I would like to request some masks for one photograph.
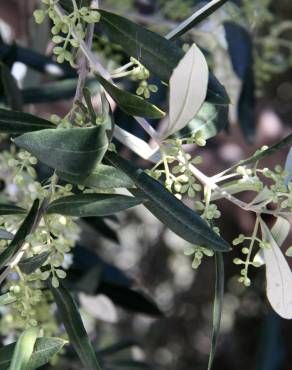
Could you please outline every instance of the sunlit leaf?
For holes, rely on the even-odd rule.
[[[37,328],[28,328],[21,334],[15,346],[11,362],[9,369],[12,370],[27,370],[30,358],[33,352],[34,345],[36,341],[39,329]]]
[[[270,243],[272,247],[263,249],[264,259],[266,267],[267,293],[268,300],[275,311],[282,317],[288,319],[292,319],[292,292],[291,288],[292,284],[292,273],[289,265],[266,224],[261,219],[261,228],[264,239]]]
[[[208,80],[208,67],[204,56],[198,47],[194,43],[173,71],[169,84],[170,91],[169,108],[169,123],[163,136],[168,136],[181,129],[187,125],[196,114],[204,101],[206,96]]]

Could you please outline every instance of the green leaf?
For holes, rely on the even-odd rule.
[[[57,213],[65,215],[80,217],[86,217],[103,216],[110,215],[137,205],[141,203],[143,199],[139,197],[132,197],[123,195],[113,194],[80,194],[60,198],[52,202],[47,209],[47,213]]]
[[[31,356],[33,352],[33,348],[36,341],[38,332],[38,328],[28,328],[21,334],[16,344],[9,369],[12,370],[26,370]]]
[[[231,170],[232,169],[236,168],[237,166],[250,164],[272,155],[278,151],[284,148],[291,143],[292,143],[292,134],[290,134],[277,143],[263,150],[259,149],[255,154],[248,158],[244,160],[239,161],[236,165],[232,166]]]
[[[215,293],[213,307],[213,324],[212,333],[211,348],[209,356],[208,370],[211,370],[217,345],[217,341],[219,333],[221,320],[221,316],[223,304],[224,286],[224,262],[222,254],[223,253],[217,252],[215,254]]]
[[[59,172],[58,171],[58,176],[72,184],[77,184],[82,185],[86,187],[90,187],[102,189],[127,188],[133,186],[132,180],[120,170],[114,167],[102,164],[99,164],[97,167],[89,176],[85,178],[81,176],[75,176]]]
[[[122,47],[124,52],[140,61],[151,72],[163,81],[168,82],[174,69],[178,64],[184,55],[183,51],[173,43],[165,38],[121,16],[99,9],[101,16],[99,24],[101,29],[109,38],[112,42],[118,44]],[[214,97],[221,98],[222,103],[229,104],[229,99],[225,89],[210,71],[209,78],[207,100],[211,102]]]
[[[223,129],[225,128],[228,123],[228,105],[216,104],[212,104],[208,102],[205,102],[195,117],[190,121],[188,125],[179,132],[175,133],[174,137],[181,138],[185,138],[194,135],[200,131],[201,135],[199,136],[206,140],[213,137]]]
[[[0,203],[0,215],[4,215],[19,214],[24,214],[27,212],[24,209],[19,207],[12,204],[6,203]]]
[[[87,128],[77,128],[49,130],[51,129],[24,134],[14,139],[15,144],[30,152],[42,162],[51,167],[57,170],[74,175],[88,175],[102,159],[104,154],[107,149],[109,143],[107,135],[107,125],[101,125],[97,127]]]
[[[9,68],[4,64],[0,62],[1,74],[1,78],[5,96],[7,104],[12,110],[16,110],[21,111],[22,109],[22,98],[21,93],[17,85],[17,83],[15,79],[11,73]]]
[[[69,338],[70,342],[73,346],[84,367],[87,370],[101,370],[96,357],[95,352],[89,339],[83,324],[82,320],[75,302],[69,292],[65,288],[61,286],[58,288],[53,288],[51,285],[50,288],[53,294],[57,307],[59,313]]]
[[[12,240],[14,236],[13,234],[9,232],[4,229],[0,229],[0,240]]]
[[[56,127],[52,123],[46,120],[30,114],[16,111],[11,111],[3,109],[0,109],[0,133],[15,134],[20,134],[28,132],[41,130]]]
[[[59,338],[49,337],[45,337],[43,338],[38,338],[35,343],[34,349],[27,366],[26,370],[35,370],[49,362],[53,356],[59,352],[62,348],[66,342],[65,340]],[[0,370],[5,370],[9,367],[16,343],[13,343],[0,348]]]
[[[16,301],[16,299],[15,295],[10,293],[9,291],[8,293],[6,293],[2,295],[0,295],[0,306],[7,305],[12,303]]]
[[[165,36],[167,38],[165,39],[174,40],[181,36],[208,17],[220,7],[225,4],[228,0],[213,0],[198,10],[193,14],[185,20],[182,22]]]
[[[30,234],[38,215],[38,211],[39,201],[35,200],[28,214],[19,228],[8,247],[0,254],[0,268],[2,268],[13,256],[22,246],[25,241],[26,236]]]
[[[121,109],[125,111],[128,114],[134,116],[147,117],[145,118],[156,119],[161,118],[165,116],[165,113],[157,107],[151,103],[147,101],[141,97],[133,94],[127,91],[121,89],[112,84],[96,73],[95,75],[97,79]]]
[[[39,86],[28,88],[22,90],[22,97],[24,104],[31,104],[52,102],[69,99],[74,97],[76,91],[77,83],[77,78],[69,78],[71,79],[66,79],[48,83]],[[97,82],[95,78],[91,78],[87,80],[86,85],[90,90],[92,94],[100,93],[100,86]]]
[[[145,207],[149,209],[155,216],[174,232],[190,243],[199,244],[216,251],[229,251],[230,247],[226,241],[212,231],[203,219],[195,212],[185,205],[163,187],[163,185],[149,176],[143,171],[113,152],[108,152],[106,158],[109,162],[123,171],[132,179],[139,190],[138,195],[146,197],[148,201],[144,203]]]
[[[26,274],[30,274],[43,265],[46,261],[51,252],[47,251],[42,253],[41,253],[32,257],[21,260],[18,264],[19,268]]]

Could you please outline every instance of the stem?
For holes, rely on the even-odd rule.
[[[248,273],[248,267],[250,263],[251,256],[254,244],[257,238],[256,238],[258,231],[259,224],[260,222],[260,217],[258,213],[256,219],[256,220],[250,243],[248,252],[245,263],[244,273],[243,278],[244,276],[244,282],[249,280],[247,275]]]

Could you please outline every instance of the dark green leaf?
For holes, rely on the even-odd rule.
[[[11,73],[9,68],[4,64],[0,62],[1,74],[1,78],[5,96],[7,105],[13,110],[16,110],[21,111],[22,109],[22,98],[21,93],[17,85],[17,83],[15,79]]]
[[[174,40],[186,33],[189,30],[201,22],[206,18],[212,14],[214,12],[220,7],[225,4],[228,0],[213,0],[197,11],[181,23],[166,35],[166,39],[173,40]]]
[[[3,109],[0,109],[0,133],[15,134],[20,134],[28,132],[41,130],[56,127],[52,123],[46,120],[30,114],[15,111],[11,111]]]
[[[24,209],[19,207],[12,204],[6,203],[0,203],[0,215],[20,214],[24,214],[27,212]]]
[[[165,116],[165,113],[158,108],[141,97],[133,94],[127,91],[120,89],[106,80],[96,73],[95,75],[97,79],[117,104],[120,108],[130,115],[135,116],[145,117],[150,119],[161,118]]]
[[[101,160],[109,144],[106,132],[106,124],[101,126],[89,128],[81,128],[61,129],[51,130],[49,129],[31,133],[26,133],[14,139],[15,143],[20,147],[27,150],[45,164],[59,171],[75,175],[88,175]]]
[[[27,370],[28,364],[33,351],[34,346],[36,341],[38,332],[38,328],[32,327],[25,330],[20,336],[15,346],[9,369],[12,370]]]
[[[222,254],[219,252],[215,252],[215,268],[216,266],[215,273],[216,277],[215,284],[215,294],[213,306],[213,324],[212,333],[211,348],[209,357],[208,370],[211,370],[216,349],[217,341],[220,328],[222,308],[223,304],[224,286],[224,263]]]
[[[77,78],[72,78],[53,82],[47,83],[40,86],[28,88],[22,90],[22,97],[24,104],[31,104],[51,102],[70,99],[70,98],[74,97],[77,85]],[[90,90],[92,94],[98,93],[100,90],[100,86],[95,78],[90,78],[86,83],[86,85]]]
[[[186,206],[168,191],[164,188],[162,184],[149,176],[147,174],[116,154],[111,152],[106,155],[108,161],[122,170],[133,180],[140,191],[139,195],[145,196],[148,200],[144,204],[157,218],[178,235],[191,243],[203,245],[213,250],[222,251],[226,251],[230,250],[228,243],[223,239],[212,231],[206,223],[198,214]]]
[[[140,204],[143,200],[143,198],[137,197],[131,197],[123,195],[113,194],[80,194],[60,198],[52,202],[47,209],[47,213],[57,213],[65,215],[75,216],[79,217],[102,216],[110,215],[112,214]]]
[[[6,248],[0,255],[0,268],[2,268],[13,256],[22,246],[25,241],[26,236],[29,235],[33,227],[35,222],[38,215],[38,211],[39,201],[35,200],[28,214],[19,228],[11,242]]]
[[[259,149],[255,154],[248,158],[244,160],[239,161],[236,165],[232,166],[231,170],[232,169],[236,168],[238,166],[250,164],[272,155],[276,152],[284,148],[289,145],[292,141],[292,134],[290,134],[277,143],[271,146],[264,150]]]
[[[133,183],[131,179],[120,170],[108,165],[99,164],[95,170],[86,178],[79,176],[79,177],[58,172],[58,175],[63,179],[73,184],[79,184],[88,187],[92,187],[102,189],[125,188],[132,187]]]
[[[228,105],[223,105],[219,104],[215,105],[208,102],[205,102],[195,117],[191,120],[187,126],[180,131],[175,134],[174,136],[179,138],[190,137],[195,134],[199,131],[201,132],[201,137],[206,140],[214,136],[223,129],[225,128],[228,123]]]
[[[140,61],[144,66],[163,81],[168,82],[174,69],[184,55],[183,51],[173,43],[158,34],[151,31],[121,16],[99,9],[101,15],[100,26],[103,32],[105,32],[111,41],[122,46],[124,52]],[[209,76],[208,92],[206,100],[211,102],[212,97],[221,97],[222,103],[229,104],[229,99],[225,89],[210,71]]]
[[[75,302],[70,294],[64,287],[54,288],[51,286],[51,290],[53,294],[57,307],[59,313],[68,335],[70,342],[73,346],[81,361],[83,365],[86,370],[101,370],[99,365],[93,348],[91,344],[85,329],[77,307]]]
[[[34,370],[44,365],[49,362],[54,355],[59,352],[66,342],[62,339],[58,338],[45,337],[43,338],[38,338],[35,343],[34,350],[31,356],[26,370]],[[15,342],[4,347],[0,348],[0,370],[7,370],[10,364],[11,360],[15,347]]]
[[[4,229],[0,229],[0,240],[12,240],[14,236],[13,234],[9,232]]]
[[[18,264],[19,268],[26,274],[30,274],[43,265],[46,261],[50,253],[50,252],[47,251],[39,254],[32,257],[21,260]]]

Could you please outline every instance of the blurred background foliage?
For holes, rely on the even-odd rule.
[[[138,207],[129,212],[107,219],[89,218],[81,222],[82,233],[80,243],[75,247],[68,283],[76,289],[86,326],[104,362],[104,369],[149,369],[174,370],[205,369],[210,346],[211,315],[214,281],[214,262],[207,258],[197,271],[192,270],[190,258],[183,254],[185,242],[165,228],[144,208]],[[231,100],[228,129],[208,142],[207,147],[195,149],[194,154],[204,157],[203,168],[207,174],[214,174],[252,153],[260,146],[272,144],[291,132],[292,104],[292,3],[288,0],[235,0],[229,2],[206,22],[193,29],[178,42],[181,47],[196,41],[205,52],[216,76],[226,87]],[[57,65],[52,55],[52,45],[49,41],[49,25],[36,26],[31,16],[37,2],[33,0],[0,0],[0,53],[2,80],[0,87],[0,101],[5,102],[3,83],[10,70],[20,87],[18,98],[12,102],[15,108],[48,117],[52,114],[64,115],[68,112],[76,85],[76,71],[66,64]],[[214,368],[219,370],[289,370],[292,358],[291,322],[282,320],[272,312],[265,298],[264,269],[255,269],[251,288],[247,289],[237,283],[236,268],[231,261],[238,255],[236,250],[225,256],[226,276],[226,287],[221,332]],[[121,14],[161,34],[165,34],[180,21],[191,15],[201,2],[193,0],[108,0],[101,2],[102,8]],[[229,241],[240,233],[249,233],[253,224],[252,216],[220,200],[223,216],[220,220],[224,238]],[[94,43],[94,49],[107,67],[113,69],[128,60],[122,49],[112,43],[102,34]],[[121,110],[115,109],[115,119],[120,125],[139,136],[145,135]],[[70,350],[55,368],[76,369]],[[283,151],[264,162],[266,166],[283,165],[287,151]],[[159,92],[151,96],[152,101],[163,106],[167,100],[164,86],[159,86]],[[94,94],[100,87],[90,79],[88,85]],[[128,83],[127,89],[135,91],[138,83]],[[121,147],[124,155],[131,156],[129,151]]]

